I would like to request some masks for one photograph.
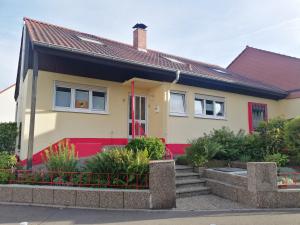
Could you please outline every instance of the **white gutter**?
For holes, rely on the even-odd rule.
[[[180,70],[177,70],[176,73],[176,77],[174,81],[173,80],[172,84],[175,84],[179,81],[180,77]]]

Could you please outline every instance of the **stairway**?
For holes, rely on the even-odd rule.
[[[205,186],[206,180],[200,177],[201,176],[197,173],[193,172],[193,167],[189,166],[180,165],[176,165],[176,197],[179,198],[195,196],[200,195],[205,195],[210,193],[210,188]]]

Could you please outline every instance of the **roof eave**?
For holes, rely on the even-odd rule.
[[[289,94],[285,92],[268,90],[242,84],[228,82],[219,80],[212,77],[208,75],[196,73],[186,72],[182,72],[182,75],[185,76],[192,77],[194,81],[199,81],[199,86],[201,85],[201,81],[209,81],[214,83],[217,85],[208,85],[212,88],[229,92],[232,92],[244,94],[260,97],[263,97],[271,99],[276,99],[276,100],[285,98]],[[110,57],[98,54],[92,54],[86,51],[74,50],[74,49],[50,44],[46,44],[42,42],[32,41],[33,47],[44,47],[57,50],[64,51],[70,53],[75,53],[94,57],[100,59],[110,60],[128,64],[140,66],[149,68],[156,69],[168,72],[176,72],[176,70],[163,67],[138,62],[130,60],[121,59],[117,57]],[[193,86],[198,86],[194,84]],[[221,87],[224,86],[224,88]]]

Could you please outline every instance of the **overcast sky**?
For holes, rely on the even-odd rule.
[[[157,50],[226,67],[247,45],[293,56],[300,58],[300,0],[186,0],[105,0],[0,0],[0,90],[15,82],[22,26],[24,16],[74,29],[127,43],[132,43],[132,26],[137,22],[144,22],[148,27],[148,47]]]

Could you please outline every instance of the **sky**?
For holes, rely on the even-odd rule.
[[[148,26],[147,41],[148,48],[225,67],[247,46],[254,47],[293,56],[300,58],[300,0],[183,0],[72,0],[0,0],[0,91],[15,82],[23,21],[23,16],[62,26],[127,43],[132,43],[132,26],[138,22],[142,22]]]

